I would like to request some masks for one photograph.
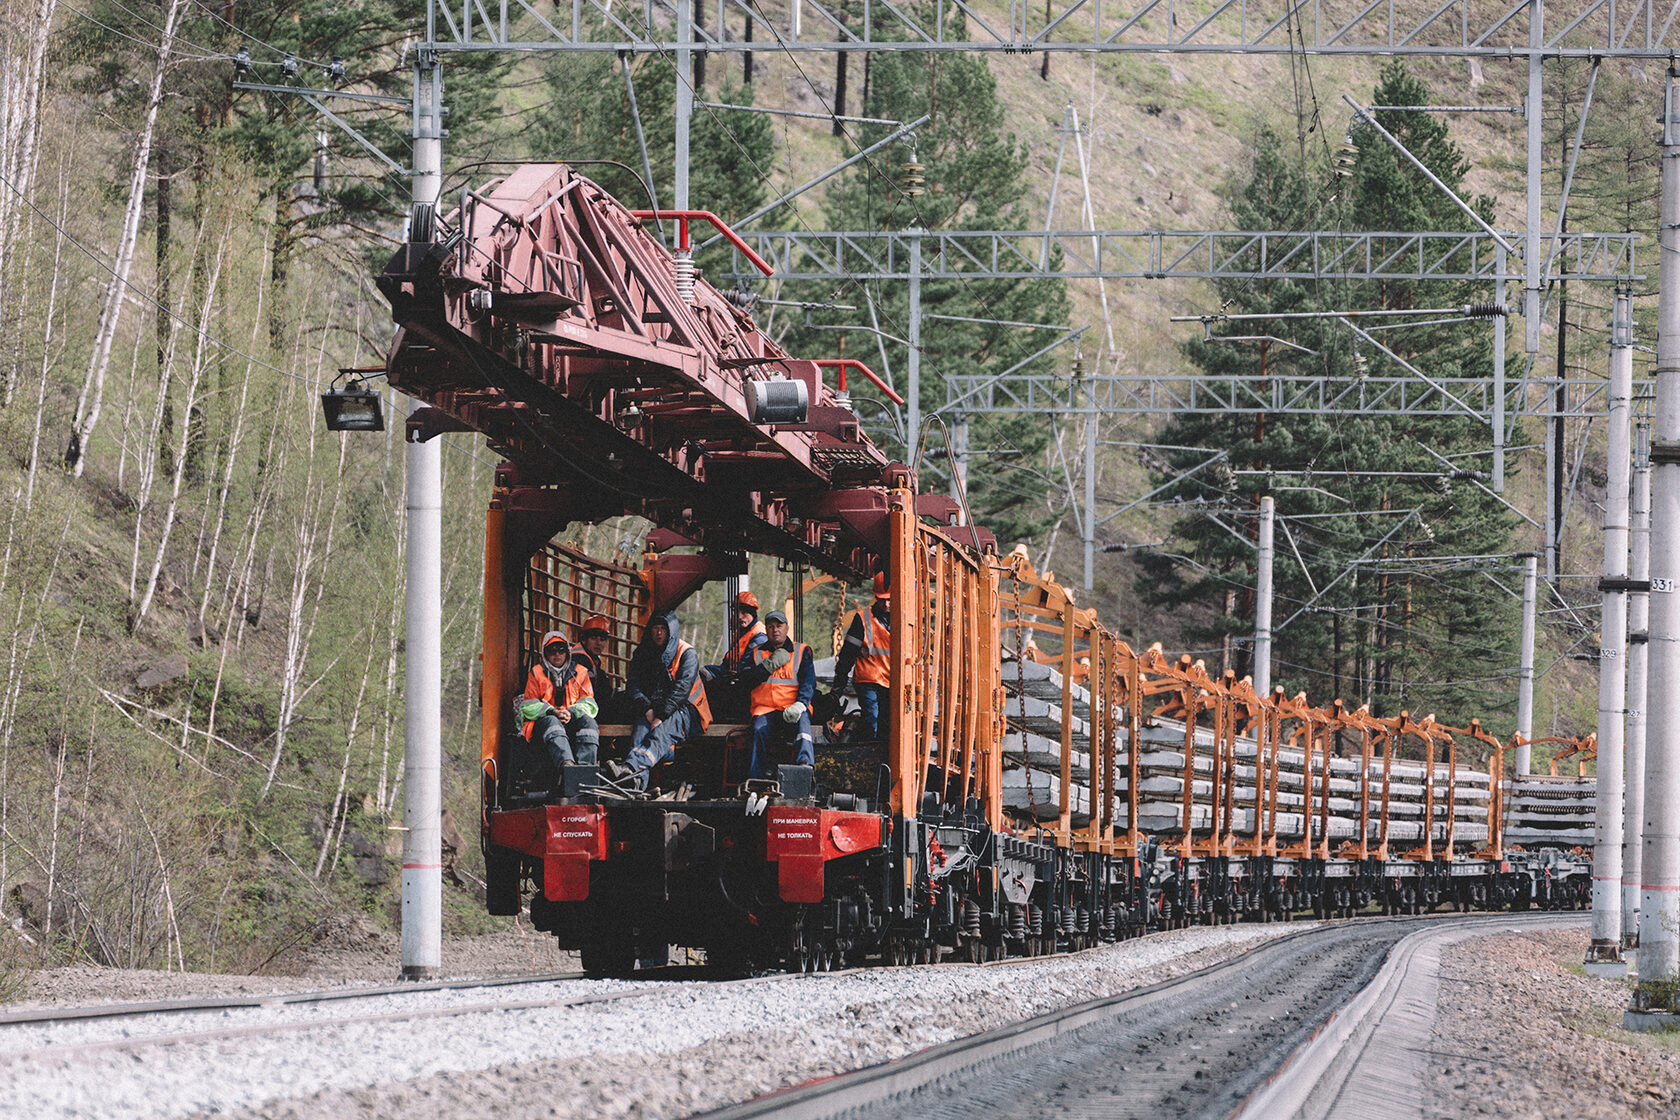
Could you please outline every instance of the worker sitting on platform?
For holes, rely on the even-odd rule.
[[[702,667],[702,677],[706,683],[708,698],[714,709],[721,715],[743,713],[747,706],[747,690],[742,686],[741,672],[752,663],[752,653],[766,641],[766,627],[758,617],[759,601],[751,592],[741,592],[734,601],[734,614],[738,636],[720,665],[710,665]]]
[[[680,639],[680,624],[673,612],[655,614],[642,641],[633,654],[628,673],[627,692],[632,709],[637,713],[626,765],[638,788],[646,788],[650,769],[669,758],[683,741],[704,731],[711,723],[710,710],[700,678],[698,655],[688,643]]]
[[[752,733],[749,776],[756,779],[769,776],[772,741],[793,739],[796,744],[795,764],[814,765],[814,749],[809,711],[816,684],[811,648],[788,638],[788,621],[782,611],[772,611],[765,615],[767,642],[753,651],[753,664],[742,672],[744,680],[753,686],[750,699]]]
[[[523,722],[522,733],[527,742],[545,744],[548,760],[558,773],[561,767],[574,764],[595,765],[600,735],[594,718],[598,712],[587,669],[573,659],[568,641],[560,631],[548,631],[543,637],[540,660],[531,667],[522,695],[515,701],[516,717]]]
[[[596,615],[586,619],[582,625],[579,644],[573,649],[573,658],[588,671],[593,695],[601,711],[598,720],[603,723],[628,722],[634,717],[626,713],[621,720],[613,717],[622,706],[623,699],[606,669],[605,654],[611,638],[610,623],[604,616]]]
[[[862,716],[856,735],[864,741],[879,741],[886,729],[882,720],[882,711],[887,699],[890,682],[890,592],[886,586],[884,573],[876,573],[874,587],[874,601],[869,611],[858,611],[852,619],[836,664],[832,693],[836,698],[843,692],[850,677],[854,684]]]

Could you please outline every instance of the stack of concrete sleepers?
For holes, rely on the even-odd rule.
[[[1232,833],[1253,835],[1257,779],[1267,791],[1263,797],[1266,830],[1285,843],[1302,838],[1307,804],[1303,751],[1286,747],[1277,753],[1276,795],[1269,793],[1271,756],[1268,751],[1263,772],[1257,774],[1255,741],[1238,737],[1235,748]],[[1146,832],[1183,831],[1184,731],[1181,723],[1164,721],[1143,729],[1140,757],[1139,827]],[[1437,844],[1447,840],[1449,789],[1454,803],[1452,838],[1455,845],[1487,841],[1488,775],[1461,765],[1453,776],[1445,762],[1436,762],[1432,833]],[[1310,801],[1314,838],[1318,839],[1326,824],[1331,841],[1356,840],[1359,833],[1360,762],[1357,758],[1330,758],[1329,819],[1323,817],[1324,779],[1321,756],[1315,753]],[[1396,760],[1390,764],[1387,838],[1393,842],[1421,842],[1426,812],[1423,762]],[[1213,735],[1198,727],[1193,755],[1192,828],[1199,830],[1212,826]],[[1382,763],[1380,757],[1372,759],[1368,788],[1367,832],[1370,842],[1382,840]],[[1131,763],[1123,745],[1117,767],[1123,802]],[[1118,817],[1124,827],[1127,813],[1123,805]]]
[[[1528,848],[1585,846],[1593,844],[1596,803],[1596,778],[1531,774],[1514,776],[1503,784],[1505,826],[1504,839],[1506,844]]]
[[[1068,712],[1063,711],[1064,692],[1061,671],[1050,665],[1028,661],[1018,662],[1006,654],[1001,675],[1006,692],[1005,711],[1008,729],[1004,744],[1003,801],[1006,812],[1022,822],[1049,822],[1060,817],[1063,722],[1071,723],[1073,738],[1070,814],[1073,827],[1082,827],[1090,821],[1089,691],[1075,681]]]
[[[1053,821],[1060,813],[1063,682],[1056,666],[1006,659],[1002,672],[1009,729],[1004,746],[1004,802],[1006,810],[1022,821]],[[1143,729],[1139,746],[1138,827],[1147,834],[1172,834],[1184,831],[1184,724],[1160,721]],[[1449,784],[1453,795],[1452,838],[1455,846],[1487,841],[1488,778],[1485,773],[1461,765],[1453,776],[1443,761],[1434,766],[1435,799],[1432,834],[1437,845],[1447,841]],[[1387,838],[1393,843],[1422,842],[1425,812],[1424,763],[1395,759],[1390,768]],[[1284,844],[1300,839],[1305,831],[1305,767],[1301,750],[1285,748],[1278,755],[1275,813],[1268,807],[1260,826]],[[1070,811],[1075,828],[1090,819],[1089,692],[1075,682],[1066,716],[1072,726]],[[1328,834],[1332,842],[1357,839],[1359,831],[1359,759],[1331,758]],[[1270,751],[1264,773],[1258,773],[1254,740],[1237,738],[1230,830],[1236,836],[1253,836],[1256,825],[1256,781],[1270,783]],[[1204,834],[1213,823],[1214,736],[1210,728],[1197,727],[1192,751],[1191,828]],[[1118,830],[1129,827],[1130,751],[1123,717],[1117,712],[1115,819]],[[1382,841],[1382,761],[1373,758],[1369,782],[1368,840]],[[1324,776],[1318,770],[1322,757],[1315,754],[1311,795],[1312,833],[1320,838]]]

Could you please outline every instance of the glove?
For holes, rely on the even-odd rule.
[[[796,724],[806,714],[806,704],[797,701],[782,710],[782,719],[789,724]]]
[[[516,702],[516,711],[520,719],[525,722],[530,722],[540,718],[551,710],[547,703],[538,699],[524,700]]]
[[[779,649],[767,658],[764,663],[772,672],[776,671],[788,664],[792,656],[791,651],[785,649]]]

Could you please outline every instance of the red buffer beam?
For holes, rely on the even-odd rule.
[[[887,548],[887,487],[906,476],[861,430],[856,414],[824,384],[818,362],[794,359],[756,326],[751,316],[694,273],[691,260],[673,257],[643,226],[644,216],[626,209],[596,184],[561,164],[531,164],[477,191],[467,190],[436,240],[407,243],[378,279],[400,327],[387,362],[390,384],[434,407],[410,420],[410,438],[424,439],[450,429],[479,432],[513,467],[504,476],[520,503],[540,505],[563,520],[591,520],[638,512],[686,542],[720,553],[750,551],[804,560],[839,574],[868,575]],[[690,220],[717,221],[697,210],[679,215],[685,228]]]

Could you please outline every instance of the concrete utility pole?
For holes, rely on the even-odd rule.
[[[1624,949],[1637,948],[1640,895],[1641,848],[1646,750],[1648,592],[1649,576],[1650,490],[1649,434],[1642,422],[1636,429],[1630,520],[1630,592],[1628,614],[1627,692],[1623,853],[1623,908],[1622,931]]]
[[[912,228],[906,231],[910,239],[909,313],[908,336],[908,381],[907,396],[906,460],[913,465],[919,445],[921,421],[919,396],[920,384],[922,313],[921,300],[922,263],[921,248],[921,236],[924,231],[919,228]]]
[[[1649,616],[1649,724],[1646,757],[1638,963],[1639,980],[1626,1026],[1646,1026],[1632,1015],[1655,1003],[1671,1011],[1673,982],[1680,977],[1680,766],[1680,700],[1673,692],[1680,684],[1680,603],[1672,589],[1680,568],[1680,105],[1676,105],[1676,70],[1668,70],[1664,104],[1658,338],[1652,459],[1651,594]]]
[[[402,979],[419,980],[438,975],[441,960],[441,443],[434,441],[407,443],[407,521],[405,679],[404,837],[402,875]],[[436,236],[435,212],[441,191],[442,77],[437,54],[423,49],[417,56],[414,70],[413,171],[409,238],[428,241]],[[427,407],[415,401],[413,411]]]
[[[1094,569],[1096,510],[1095,484],[1097,467],[1098,413],[1095,401],[1088,388],[1083,453],[1083,502],[1084,508],[1082,522],[1083,588],[1088,591],[1094,589]]]
[[[1258,552],[1255,609],[1256,616],[1253,673],[1254,691],[1262,697],[1269,695],[1271,684],[1272,612],[1275,499],[1270,495],[1261,497],[1258,527]]]
[[[950,496],[961,501],[966,493],[968,473],[969,437],[969,421],[966,413],[959,413],[954,419],[951,427],[952,437],[952,457],[950,477]]]
[[[1597,724],[1597,770],[1593,868],[1591,941],[1586,956],[1589,971],[1626,973],[1621,956],[1624,719],[1627,692],[1626,661],[1629,482],[1631,470],[1632,327],[1631,296],[1625,288],[1616,290],[1611,328],[1607,477],[1603,522],[1602,596]]]
[[[692,41],[692,17],[688,5],[679,1],[676,5],[676,30],[679,45],[676,52],[673,208],[680,211],[690,209],[689,185],[690,129],[694,100],[694,91],[692,85],[692,53],[688,46]]]
[[[1537,600],[1538,558],[1532,554],[1525,557],[1524,572],[1516,733],[1519,739],[1515,760],[1516,774],[1525,775],[1531,773],[1531,749],[1529,742],[1533,736],[1534,655]]]

